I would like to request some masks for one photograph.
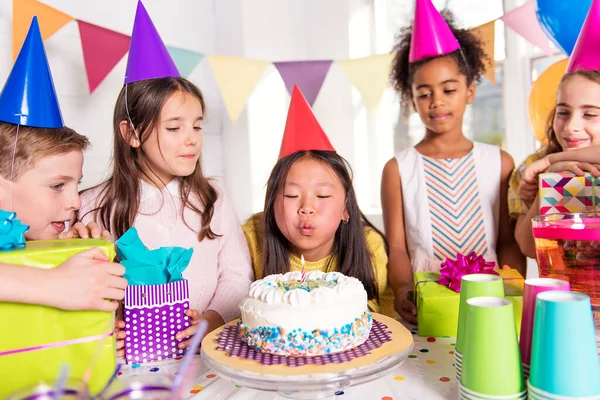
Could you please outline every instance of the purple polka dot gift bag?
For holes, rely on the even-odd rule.
[[[188,282],[182,278],[182,273],[189,263],[193,249],[185,249],[178,247],[163,247],[153,250],[147,249],[140,240],[135,228],[130,228],[117,242],[117,251],[126,270],[125,276],[129,284],[125,291],[124,308],[124,316],[126,336],[125,341],[125,359],[128,364],[143,363],[179,357],[184,354],[184,350],[178,348],[180,341],[175,339],[176,334],[190,326],[189,318],[184,313],[190,308]]]

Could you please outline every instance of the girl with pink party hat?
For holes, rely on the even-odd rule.
[[[548,143],[537,152],[529,156],[514,172],[510,180],[509,197],[510,214],[516,221],[515,237],[524,254],[532,258],[536,257],[531,221],[532,217],[539,215],[538,177],[539,173],[570,171],[580,175],[587,171],[599,177],[600,149],[591,146],[600,146],[600,57],[597,50],[600,46],[600,0],[594,0],[583,25],[569,62],[566,73],[562,78],[558,88],[555,107],[549,115],[546,133]]]
[[[295,87],[293,91],[279,157],[268,179],[264,211],[251,217],[243,227],[250,249],[254,271],[257,279],[269,275],[303,270],[328,272],[337,271],[361,280],[368,295],[368,304],[371,311],[390,316],[394,316],[393,297],[388,285],[386,244],[383,236],[365,217],[358,207],[348,163],[336,152],[299,89]]]
[[[176,334],[177,340],[193,336],[200,320],[207,320],[208,332],[239,316],[238,302],[248,293],[253,277],[248,249],[233,205],[221,187],[203,175],[201,157],[203,144],[202,125],[206,110],[205,101],[199,89],[189,81],[180,77],[178,71],[144,7],[140,1],[137,9],[131,42],[124,87],[117,98],[113,120],[114,129],[113,170],[107,181],[82,193],[82,206],[79,212],[80,219],[85,223],[94,221],[111,232],[114,239],[121,237],[130,227],[136,227],[143,243],[151,249],[167,246],[177,246],[194,249],[191,261],[182,275],[189,283],[190,309],[185,313],[193,321],[190,327]],[[122,349],[125,332],[120,330],[117,334],[119,355],[123,354]],[[189,345],[189,340],[179,346],[183,349]],[[124,328],[124,321],[118,321],[118,327]]]
[[[401,106],[407,115],[412,109],[418,113],[425,127],[425,136],[417,145],[399,153],[386,163],[383,171],[381,193],[385,229],[390,248],[388,269],[390,284],[396,296],[395,309],[406,320],[416,323],[416,310],[413,302],[413,271],[438,271],[442,262],[448,258],[455,259],[458,252],[464,255],[474,252],[490,261],[524,270],[524,258],[520,253],[514,239],[513,228],[509,221],[506,197],[509,176],[514,166],[512,157],[495,146],[470,141],[463,133],[463,119],[466,107],[474,100],[476,85],[485,70],[487,57],[478,38],[468,30],[456,28],[450,16],[444,18],[435,8],[430,0],[416,0],[413,26],[402,30],[395,48],[396,53],[392,67],[391,79],[401,98]]]

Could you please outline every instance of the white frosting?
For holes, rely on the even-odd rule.
[[[308,331],[315,329],[331,329],[340,327],[353,322],[368,310],[367,301],[367,294],[362,284],[358,279],[346,276],[338,272],[324,273],[320,271],[311,271],[306,274],[306,282],[320,280],[328,282],[337,280],[337,284],[331,287],[326,286],[316,287],[309,291],[300,288],[286,291],[279,285],[301,280],[301,272],[291,272],[284,274],[270,275],[261,280],[255,281],[251,286],[249,296],[243,300],[240,306],[243,323],[252,329],[264,326],[278,326],[288,331],[299,328]]]

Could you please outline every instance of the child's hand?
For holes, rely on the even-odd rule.
[[[86,226],[80,222],[76,222],[67,232],[63,232],[59,235],[59,239],[82,238],[90,238],[90,237],[95,239],[102,238],[108,241],[111,241],[111,237],[110,233],[106,230],[101,231],[97,224],[95,222],[91,222]]]
[[[179,341],[185,338],[191,338],[195,334],[198,325],[202,320],[206,320],[208,324],[208,328],[206,334],[221,326],[225,323],[222,317],[216,312],[210,309],[201,315],[197,310],[191,309],[184,312],[190,319],[190,326],[186,329],[176,334],[176,339]],[[179,349],[185,349],[191,344],[191,340],[188,340],[179,344]]]
[[[122,320],[116,320],[115,325],[116,348],[117,354],[117,358],[123,358],[125,355],[125,343],[126,331],[124,330],[125,326],[125,322]]]
[[[530,183],[523,180],[519,183],[518,193],[519,197],[524,200],[530,202],[534,201],[538,191],[538,186],[537,182],[535,183]]]
[[[108,258],[99,248],[92,248],[73,256],[59,266],[47,271],[46,293],[41,293],[45,300],[44,304],[66,310],[97,310],[113,312],[118,308],[118,302],[124,298],[127,280],[121,277],[125,272],[125,268],[120,264],[108,262]]]
[[[589,172],[596,177],[600,177],[600,166],[588,163],[584,163],[575,161],[563,161],[552,164],[545,172],[571,172],[579,176],[583,176],[585,172]]]
[[[402,319],[412,324],[417,325],[417,311],[415,306],[412,300],[414,293],[412,287],[400,289],[396,294],[395,303],[394,303],[396,312],[400,315]]]
[[[537,187],[538,179],[538,175],[544,172],[552,165],[548,156],[546,156],[541,159],[533,162],[525,167],[522,173],[522,181],[523,181],[529,184],[535,184]]]

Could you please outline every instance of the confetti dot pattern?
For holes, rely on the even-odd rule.
[[[387,326],[379,321],[373,320],[373,325],[367,341],[361,345],[347,351],[326,355],[306,357],[287,357],[258,352],[241,341],[239,334],[239,329],[237,325],[232,325],[228,326],[220,333],[216,341],[219,345],[216,350],[226,351],[229,356],[249,359],[253,359],[264,365],[285,365],[289,367],[303,366],[307,364],[324,365],[331,363],[342,363],[350,361],[356,358],[368,355],[373,350],[380,347],[385,343],[391,341],[391,333],[387,328]]]

